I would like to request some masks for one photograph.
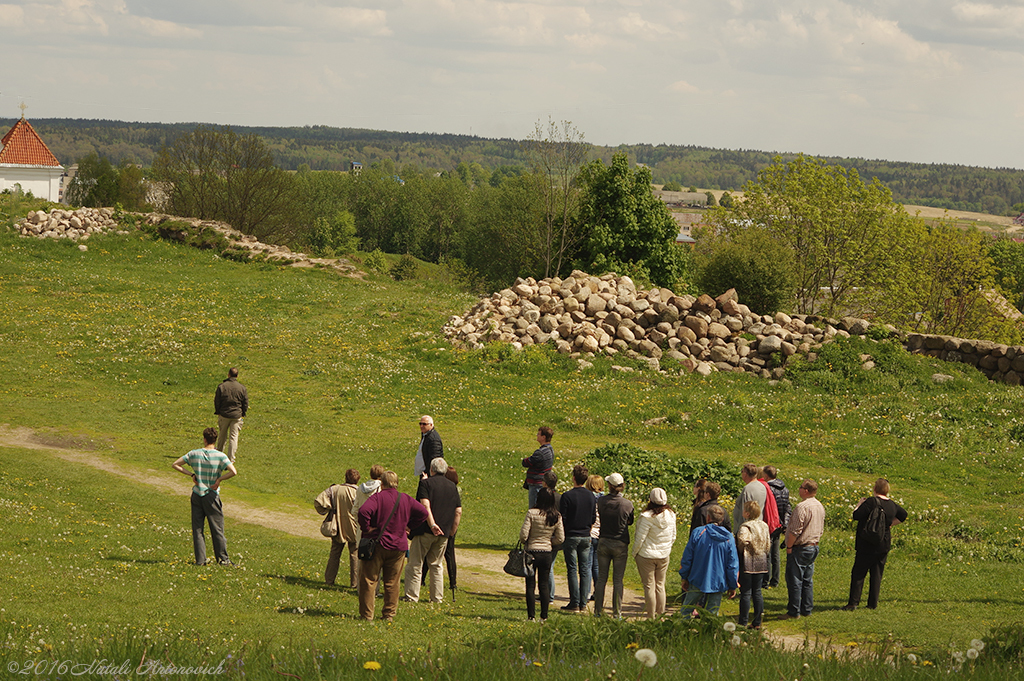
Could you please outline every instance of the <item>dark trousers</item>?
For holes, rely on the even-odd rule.
[[[851,581],[848,605],[855,606],[859,605],[863,589],[865,577],[870,575],[869,588],[867,607],[873,609],[877,607],[880,593],[880,588],[887,558],[888,552],[862,551],[857,551],[851,575]]]
[[[763,605],[762,585],[764,577],[762,573],[753,574],[749,573],[739,573],[740,594],[738,624],[742,626],[748,625],[750,608],[752,603],[754,612],[752,626],[757,627],[762,625]]]
[[[534,575],[526,577],[525,584],[528,617],[532,619],[535,615],[536,609],[535,601],[536,597],[534,593],[535,589],[539,587],[539,595],[541,604],[540,619],[547,619],[550,600],[550,590],[549,579],[553,555],[552,551],[528,551],[534,557]]]
[[[204,531],[204,525],[208,521],[215,557],[220,563],[229,561],[224,532],[224,522],[221,499],[217,493],[210,491],[204,497],[193,493],[191,497],[191,521],[195,560],[196,564],[202,565],[206,562],[206,551]]]
[[[780,550],[785,540],[785,530],[780,528],[771,534],[770,549],[770,559],[769,572],[763,575],[763,587],[777,587],[782,579]]]
[[[457,569],[455,551],[455,535],[451,535],[448,539],[445,550],[444,557],[451,590],[456,589],[457,581]]]

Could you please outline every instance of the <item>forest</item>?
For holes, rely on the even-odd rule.
[[[489,173],[499,168],[525,168],[529,163],[523,140],[489,139],[466,135],[396,132],[322,126],[286,127],[232,127],[238,135],[258,135],[272,153],[276,164],[284,170],[347,170],[354,161],[366,167],[385,161],[422,172],[454,171],[460,164],[477,164]],[[890,189],[896,202],[1006,215],[1024,212],[1024,169],[987,168],[947,164],[929,164],[855,158],[823,157],[826,163],[856,169],[863,178],[877,178]],[[648,165],[655,184],[671,182],[687,187],[738,191],[772,163],[776,155],[786,162],[797,158],[797,153],[770,151],[716,149],[689,145],[639,144],[613,147],[589,146],[590,158],[610,162],[614,154],[624,153],[631,162]],[[33,118],[32,123],[62,164],[71,165],[92,152],[116,165],[126,160],[149,168],[162,148],[195,129],[196,123],[135,123],[106,120]],[[13,125],[15,119],[0,119],[0,129]]]

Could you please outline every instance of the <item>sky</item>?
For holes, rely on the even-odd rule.
[[[0,116],[35,118],[78,118],[257,126],[320,125],[521,139],[531,134],[538,122],[570,120],[589,142],[604,145],[660,143],[1024,169],[1024,0],[985,3],[948,0],[540,0],[533,2],[459,0],[0,0]]]

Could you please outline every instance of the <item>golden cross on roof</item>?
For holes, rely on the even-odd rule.
[[[22,112],[22,119],[26,118],[25,117],[25,113],[24,113],[27,106],[24,101],[19,105],[19,107]]]

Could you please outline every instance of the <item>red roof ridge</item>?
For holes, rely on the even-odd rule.
[[[7,164],[60,167],[60,163],[27,120],[21,118],[0,140],[0,164]]]

